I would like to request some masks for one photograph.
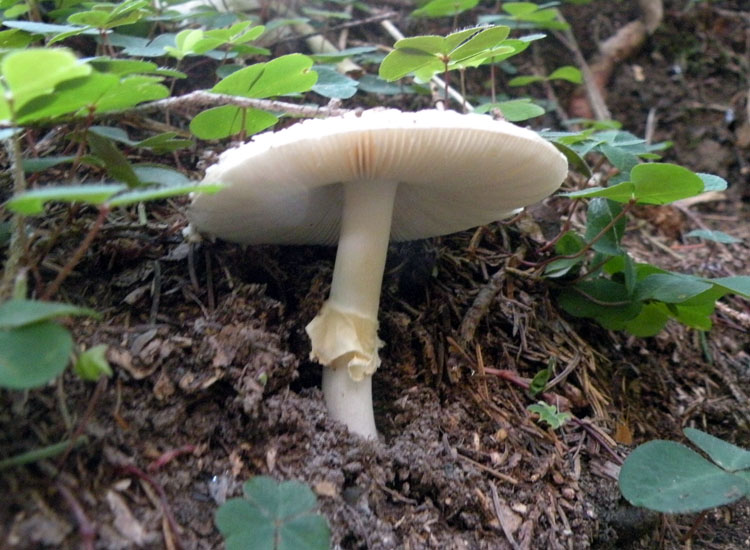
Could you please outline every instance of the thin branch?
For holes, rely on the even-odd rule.
[[[198,90],[183,95],[145,103],[129,109],[99,113],[93,116],[92,121],[134,114],[138,115],[150,112],[179,108],[194,108],[198,109],[208,106],[232,105],[244,108],[253,108],[276,112],[284,112],[307,117],[320,117],[337,116],[357,110],[355,109],[347,109],[334,106],[303,105],[280,101],[236,96],[225,94],[218,94],[203,90]],[[13,127],[11,124],[0,122],[0,129]]]
[[[611,119],[611,115],[605,101],[602,93],[597,83],[597,80],[582,52],[573,33],[569,26],[561,33],[556,33],[558,40],[566,46],[574,56],[583,76],[585,91],[590,104],[597,120],[607,120]],[[558,12],[558,17],[561,22],[568,24],[560,12]]]
[[[285,112],[309,117],[324,116],[337,116],[353,111],[349,109],[314,105],[302,105],[281,101],[242,97],[225,94],[218,94],[202,90],[198,90],[187,94],[146,103],[132,109],[107,113],[106,116],[117,116],[123,114],[141,113],[178,108],[192,107],[197,108],[212,106],[232,105],[244,108],[254,108],[268,111]]]

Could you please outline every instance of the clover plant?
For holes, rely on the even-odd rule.
[[[308,486],[298,481],[286,481],[279,483],[267,476],[257,476],[243,484],[243,497],[231,499],[220,506],[216,513],[216,525],[226,540],[226,550],[327,550],[330,546],[330,530],[325,518],[315,512],[317,499]]]
[[[625,461],[619,474],[619,483],[622,494],[631,504],[666,513],[692,513],[728,504],[743,498],[750,498],[750,451],[738,447],[697,429],[685,427],[684,434],[692,443],[707,455],[710,460],[686,446],[676,442],[660,440],[650,441],[636,448]]]

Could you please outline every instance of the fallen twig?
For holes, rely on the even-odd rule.
[[[302,105],[281,101],[242,97],[225,94],[218,94],[202,90],[198,90],[180,96],[172,97],[142,104],[134,108],[124,111],[107,112],[107,116],[116,116],[125,113],[141,113],[178,108],[194,107],[198,108],[210,106],[232,105],[245,108],[255,108],[269,111],[290,113],[308,117],[325,116],[336,116],[352,111],[346,108],[312,105]]]

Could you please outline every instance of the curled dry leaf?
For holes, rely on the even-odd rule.
[[[153,535],[149,535],[147,531],[143,526],[133,515],[124,499],[115,490],[109,490],[106,495],[106,499],[111,511],[114,516],[114,526],[120,534],[138,546],[143,546],[148,542],[153,540]]]

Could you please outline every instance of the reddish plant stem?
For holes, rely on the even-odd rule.
[[[94,550],[95,546],[96,531],[94,526],[85,513],[81,505],[69,489],[62,482],[57,482],[56,487],[58,491],[69,506],[78,525],[79,532],[81,539],[81,546],[82,550]]]
[[[525,264],[530,265],[536,268],[542,268],[554,261],[566,259],[574,259],[580,257],[592,249],[592,247],[624,217],[625,217],[637,202],[635,199],[631,199],[623,208],[620,213],[615,216],[603,227],[601,231],[594,236],[581,250],[573,254],[561,256],[555,256],[547,259],[541,262],[524,262]]]
[[[507,369],[497,369],[485,366],[484,370],[486,374],[490,374],[498,377],[524,389],[529,390],[531,384],[531,380],[520,376],[516,373]],[[559,409],[570,409],[570,401],[565,397],[559,394],[552,392],[543,392],[539,394],[546,402],[553,404],[557,404]]]
[[[693,523],[693,524],[684,536],[681,538],[680,542],[685,543],[692,539],[698,529],[704,522],[708,514],[708,510],[703,510],[698,516]]]
[[[147,472],[153,473],[180,455],[185,454],[192,454],[196,449],[196,445],[189,444],[178,448],[167,451],[158,458],[149,464],[147,468]]]
[[[60,271],[55,279],[47,287],[41,298],[43,301],[50,300],[57,292],[62,284],[82,258],[91,245],[94,239],[99,232],[105,221],[110,211],[109,206],[105,204],[99,206],[99,213],[94,223],[85,237],[73,254],[70,259]]]
[[[580,202],[580,199],[575,199],[569,209],[569,212],[558,234],[553,238],[542,246],[538,251],[538,253],[542,253],[554,247],[557,243],[567,232],[570,228],[571,224],[571,219],[577,207]]]
[[[495,104],[496,100],[496,85],[495,64],[491,62],[490,67],[490,75],[491,97],[491,103]]]

